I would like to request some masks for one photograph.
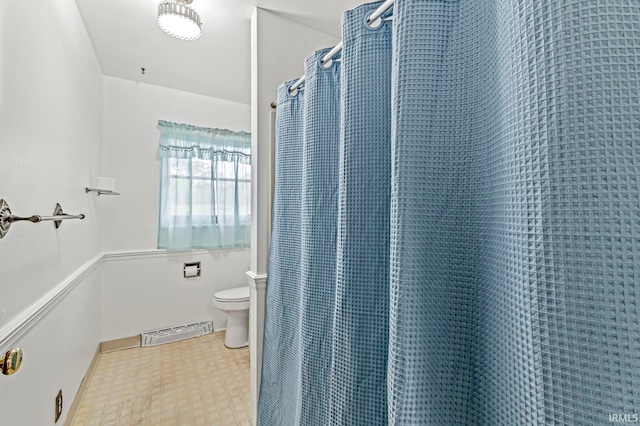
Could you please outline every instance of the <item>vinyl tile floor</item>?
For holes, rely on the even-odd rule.
[[[78,426],[186,426],[249,425],[249,348],[227,349],[224,345],[224,331],[200,337],[153,347],[136,348],[102,354],[82,400],[73,425]]]

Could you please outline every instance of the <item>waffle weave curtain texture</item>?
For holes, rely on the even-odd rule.
[[[250,243],[250,144],[250,135],[244,132],[196,127],[196,126],[159,121],[161,170],[158,239],[158,248],[172,250],[247,247]]]
[[[276,177],[259,410],[260,425],[599,425],[640,415],[640,3],[629,0],[397,0],[391,18],[375,29],[365,25],[366,17],[382,2],[366,4],[344,14],[342,58],[325,68],[318,63],[326,48],[307,57],[305,90],[289,95],[290,80],[279,87],[276,126]]]

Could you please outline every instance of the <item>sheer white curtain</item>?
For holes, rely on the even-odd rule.
[[[160,137],[161,178],[158,238],[158,249],[179,249],[202,248],[206,249],[248,246],[250,241],[250,139],[249,133],[207,128],[159,121]]]

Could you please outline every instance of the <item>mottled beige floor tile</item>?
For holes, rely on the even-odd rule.
[[[201,337],[154,347],[137,348],[103,354],[79,407],[74,426],[186,426],[249,425],[249,348],[229,349],[223,346],[224,332],[218,332]]]

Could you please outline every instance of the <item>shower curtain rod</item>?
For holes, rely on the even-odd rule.
[[[393,6],[396,0],[387,0],[376,9],[367,19],[367,24],[371,25],[381,18],[381,16]],[[341,41],[322,58],[320,62],[323,65],[329,61],[338,53],[342,50],[343,46],[343,42]],[[303,84],[305,80],[305,76],[303,74],[290,88],[288,93],[292,93],[298,89]]]

